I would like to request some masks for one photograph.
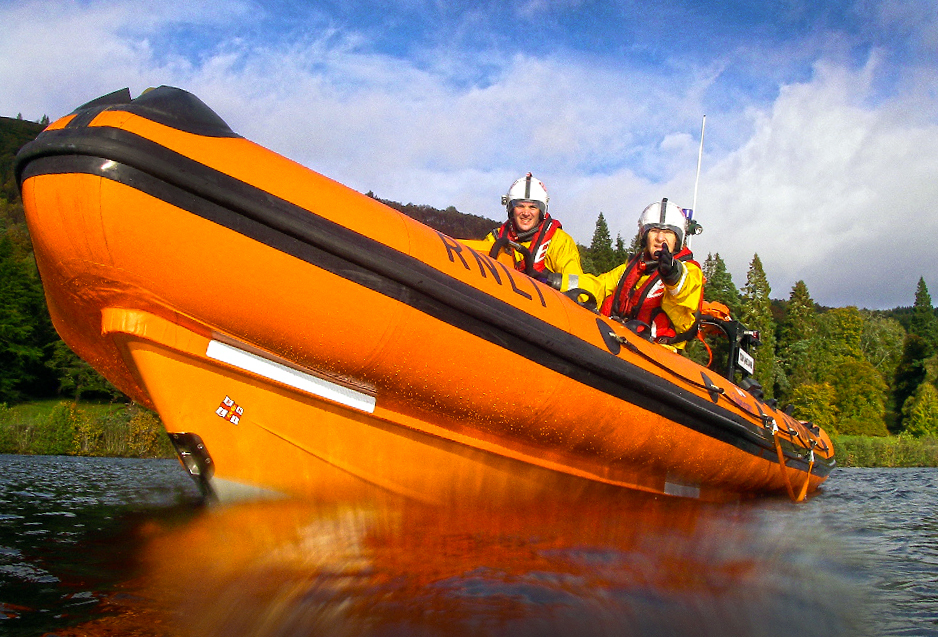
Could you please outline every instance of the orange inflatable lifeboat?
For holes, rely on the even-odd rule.
[[[623,488],[711,500],[786,491],[797,500],[819,487],[834,466],[833,448],[826,433],[776,410],[715,372],[650,342],[502,263],[375,201],[240,137],[196,97],[179,89],[160,86],[132,100],[127,90],[101,97],[52,124],[17,156],[17,171],[34,248],[53,322],[65,342],[127,395],[158,412],[184,463],[206,492],[225,498],[244,492],[267,492],[333,499],[388,493],[432,503],[479,501],[518,502]]]

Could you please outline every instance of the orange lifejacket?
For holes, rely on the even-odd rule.
[[[641,253],[631,259],[621,277],[614,293],[605,299],[600,309],[600,313],[628,324],[631,320],[640,334],[650,328],[651,334],[644,334],[656,342],[663,343],[673,343],[688,340],[696,334],[697,321],[689,330],[678,335],[670,319],[661,307],[666,288],[656,268],[639,286],[639,281],[649,272]],[[686,247],[674,255],[675,259],[701,267],[693,258],[692,252]]]

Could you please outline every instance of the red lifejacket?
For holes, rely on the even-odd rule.
[[[679,342],[693,337],[694,326],[679,336],[670,319],[661,307],[665,292],[665,287],[656,268],[640,286],[636,287],[639,281],[647,272],[641,253],[630,260],[613,293],[605,299],[600,309],[600,313],[625,323],[634,320],[649,326],[652,331],[649,336],[657,342]],[[701,267],[694,259],[691,251],[685,247],[674,255],[675,259]]]
[[[562,227],[560,222],[545,214],[539,226],[535,228],[531,241],[527,249],[530,253],[532,269],[536,272],[543,272],[545,268],[545,260],[552,238],[557,230]],[[496,242],[507,240],[519,244],[521,243],[509,219],[496,232]],[[515,260],[515,268],[520,271],[526,271],[525,260],[519,261]]]

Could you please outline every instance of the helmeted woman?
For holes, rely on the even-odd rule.
[[[700,267],[686,243],[689,222],[685,210],[665,198],[646,207],[640,215],[638,222],[642,250],[625,263],[610,271],[597,276],[582,275],[578,286],[592,293],[600,304],[600,313],[623,322],[651,340],[673,349],[681,349],[695,336],[702,300],[704,278]]]

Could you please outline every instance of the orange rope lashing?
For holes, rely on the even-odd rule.
[[[796,503],[800,503],[805,499],[810,480],[811,473],[815,459],[813,448],[809,453],[809,464],[805,481],[801,488],[796,496],[787,472],[784,455],[779,438],[777,426],[773,426],[773,437],[776,449],[778,455],[780,471],[784,480],[787,492],[791,500]]]

